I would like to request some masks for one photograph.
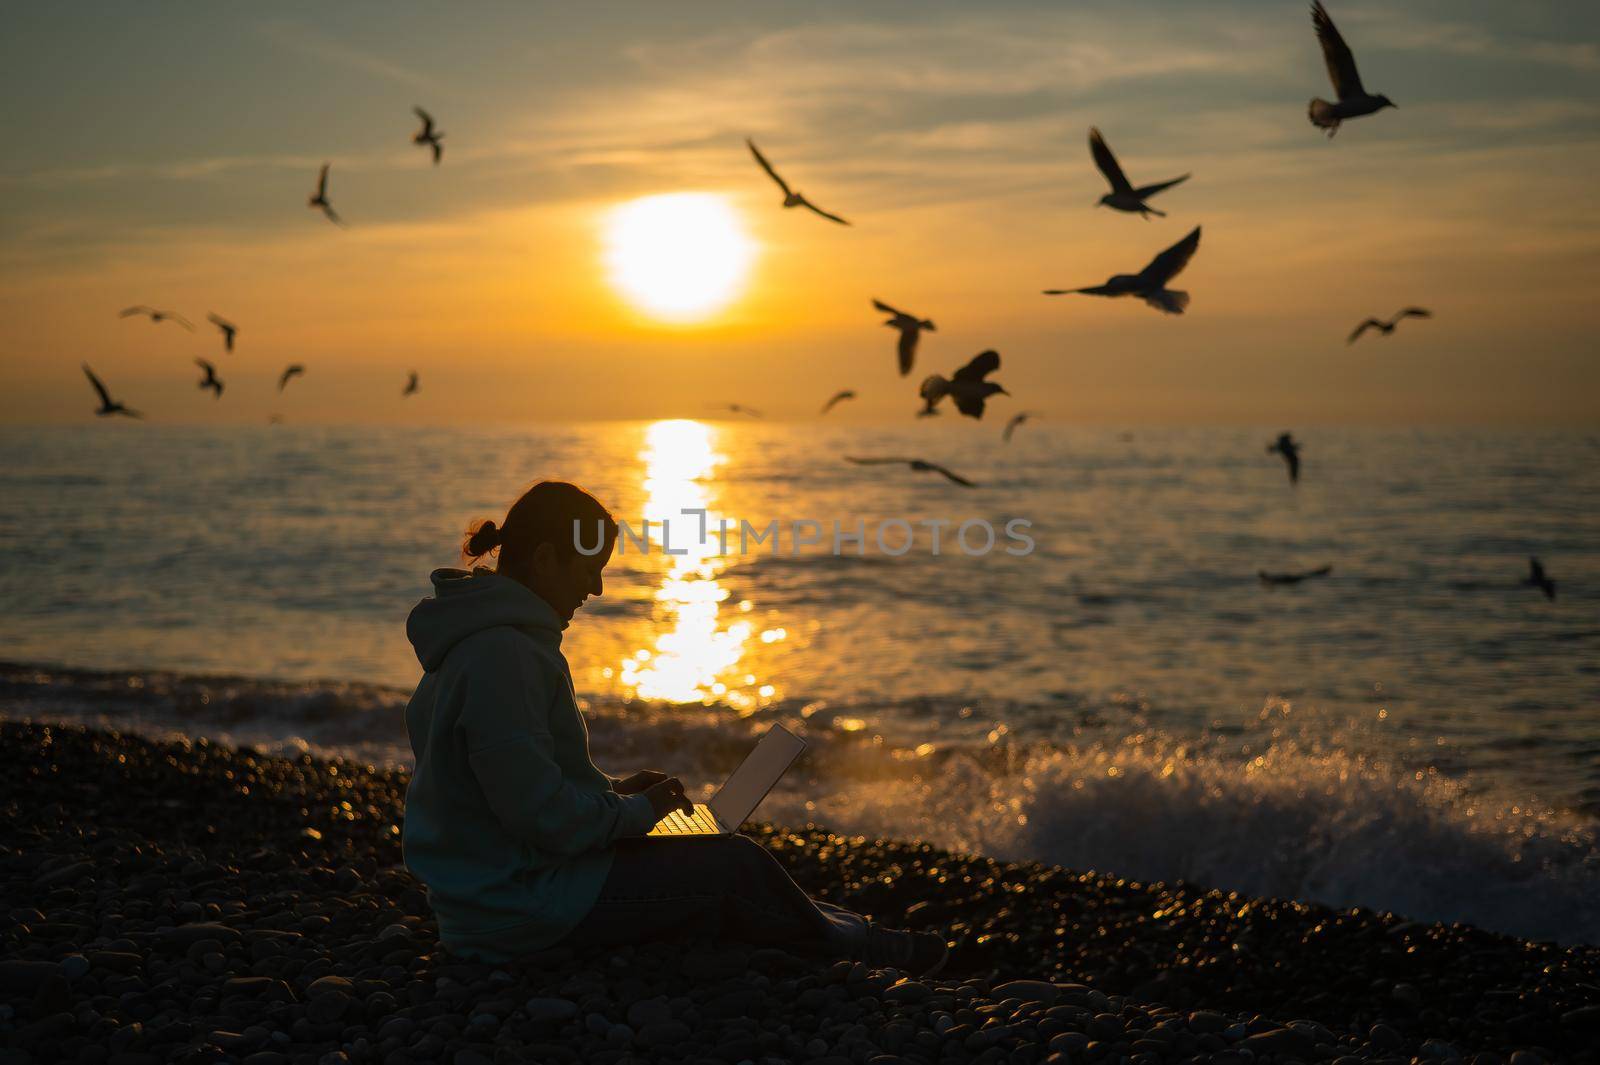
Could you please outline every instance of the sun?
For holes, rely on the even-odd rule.
[[[745,232],[739,216],[723,197],[707,193],[672,193],[638,198],[614,208],[605,219],[604,256],[613,286],[635,307],[657,318],[675,321],[701,320],[732,302],[742,292],[755,256],[755,246]]]

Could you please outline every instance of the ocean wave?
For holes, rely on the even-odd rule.
[[[1523,938],[1600,944],[1600,852],[1594,820],[1480,789],[1475,781],[1382,749],[1380,741],[1317,721],[1294,722],[1286,707],[1262,714],[1273,718],[1263,730],[1178,737],[1147,728],[1120,735],[1101,730],[1070,744],[1018,740],[999,722],[976,742],[895,744],[874,733],[872,723],[897,707],[788,703],[742,717],[723,708],[596,700],[585,704],[596,757],[615,773],[650,764],[697,782],[721,780],[772,720],[783,719],[804,732],[811,749],[760,810],[762,818],[792,824],[814,822],[848,835],[915,839],[1004,860],[1027,859],[1147,881],[1176,881],[1240,892],[1391,911],[1421,921],[1464,922]],[[403,713],[407,692],[360,684],[294,684],[158,673],[102,673],[0,665],[0,717],[72,721],[133,732],[205,738],[277,753],[334,753],[376,764],[409,764]]]

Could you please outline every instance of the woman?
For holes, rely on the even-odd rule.
[[[820,945],[830,953],[929,976],[947,957],[942,937],[882,928],[845,909],[809,899],[765,850],[744,835],[682,839],[642,838],[672,809],[692,810],[679,780],[652,769],[613,779],[594,766],[559,639],[586,598],[603,594],[602,573],[614,547],[618,523],[592,495],[566,482],[540,482],[515,502],[500,525],[485,520],[470,531],[463,552],[472,561],[497,553],[495,569],[440,569],[431,574],[435,595],[419,602],[406,628],[425,673],[405,713],[416,765],[407,792],[403,844],[406,866],[426,885],[445,947],[462,956],[499,963],[561,943],[597,947],[668,935],[692,934],[778,946]]]

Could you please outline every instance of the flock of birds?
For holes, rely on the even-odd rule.
[[[1363,86],[1351,51],[1320,0],[1312,0],[1311,18],[1337,100],[1312,99],[1308,106],[1309,121],[1332,138],[1345,121],[1397,106],[1386,95],[1369,93]],[[1168,287],[1196,255],[1203,230],[1197,225],[1178,241],[1158,253],[1138,273],[1113,275],[1098,285],[1042,290],[1048,296],[1079,294],[1115,298],[1131,296],[1164,313],[1181,316],[1191,300],[1188,292]],[[1000,355],[992,349],[979,353],[948,377],[937,373],[924,376],[917,393],[922,402],[917,417],[934,416],[947,396],[960,415],[982,420],[989,398],[1010,395],[998,382],[987,379],[1000,368]],[[1191,173],[1141,186],[1132,184],[1099,128],[1090,127],[1088,141],[1092,161],[1111,188],[1096,204],[1148,219],[1167,215],[1149,204],[1150,199],[1190,179]],[[936,331],[935,322],[873,298],[871,307],[888,316],[882,324],[896,332],[895,358],[900,377],[911,374],[922,334]],[[756,163],[783,193],[782,208],[802,208],[834,224],[850,226],[846,218],[822,208],[790,185],[749,137],[745,142]],[[913,471],[937,473],[963,488],[978,484],[942,465],[914,456],[845,457],[856,465],[904,465]],[[1431,318],[1430,310],[1412,305],[1385,319],[1367,317],[1347,337],[1350,345],[1370,330],[1390,336],[1402,320]],[[410,141],[429,150],[435,167],[442,161],[444,135],[428,112],[417,106],[412,110],[422,124]],[[330,164],[324,163],[307,204],[340,228],[346,226],[329,199]],[[85,363],[83,370],[101,401],[96,415],[139,418],[143,415],[112,398],[105,385]],[[1301,444],[1286,430],[1266,450],[1283,457],[1291,484],[1299,484]],[[170,320],[193,332],[193,325],[180,314],[141,305],[121,310],[121,317],[145,316],[156,324]],[[1296,573],[1258,573],[1267,585],[1288,585],[1331,574],[1331,565]],[[1522,582],[1554,599],[1556,589],[1538,558],[1530,558],[1530,576]],[[198,385],[220,399],[225,386],[212,363],[200,357],[194,360],[204,374]],[[213,313],[208,319],[222,334],[226,351],[233,352],[238,327]],[[840,403],[858,397],[854,389],[839,389],[824,403],[819,414],[826,415]],[[1010,417],[1001,434],[1005,442],[1034,414],[1025,410]],[[277,381],[280,392],[306,369],[301,363],[287,365]],[[763,417],[761,410],[730,402],[717,408],[754,418]],[[406,398],[419,391],[419,375],[412,371],[401,394]]]

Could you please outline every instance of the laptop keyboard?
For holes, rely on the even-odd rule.
[[[704,808],[697,807],[692,815],[686,815],[680,810],[674,810],[651,830],[650,835],[689,835],[720,834],[720,830]]]

